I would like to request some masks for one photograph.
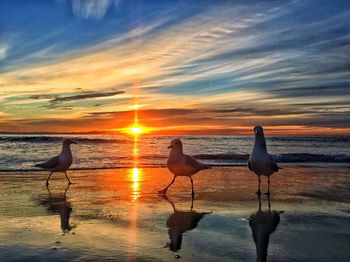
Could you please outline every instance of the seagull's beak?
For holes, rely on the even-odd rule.
[[[172,148],[172,145],[170,145],[169,144],[168,149]]]

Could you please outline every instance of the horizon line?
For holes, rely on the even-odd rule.
[[[88,134],[95,135],[112,135],[129,136],[133,136],[131,135],[120,132],[106,131],[98,131],[76,132],[42,132],[38,131],[30,132],[20,132],[4,131],[0,131],[0,135],[90,135]],[[149,133],[147,134],[143,134],[140,136],[254,136],[254,134],[246,134],[242,133],[232,134],[215,134],[205,133],[201,134],[189,133],[171,133],[167,134],[161,133]],[[299,133],[288,133],[282,134],[284,133],[276,134],[272,133],[267,136],[286,136],[284,137],[293,136],[323,136],[321,137],[330,136],[350,136],[350,135],[345,133],[343,134],[340,133],[336,134],[329,134],[307,133],[303,134]]]

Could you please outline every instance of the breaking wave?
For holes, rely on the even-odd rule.
[[[286,163],[303,163],[307,162],[312,163],[321,162],[344,163],[350,163],[350,156],[345,154],[319,154],[297,153],[290,153],[286,154],[272,155],[277,162]],[[244,162],[249,160],[249,154],[199,154],[193,156],[199,160],[210,160],[225,161]]]

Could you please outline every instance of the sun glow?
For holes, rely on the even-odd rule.
[[[135,137],[137,137],[143,134],[147,134],[151,132],[153,130],[150,128],[139,124],[138,114],[138,110],[140,106],[137,104],[135,104],[134,107],[134,120],[132,125],[124,128],[118,129],[113,129],[113,130],[121,132],[125,134],[131,135]]]
[[[130,127],[129,130],[130,133],[135,135],[139,135],[143,133],[143,129],[141,127],[137,126],[132,126],[134,127]]]

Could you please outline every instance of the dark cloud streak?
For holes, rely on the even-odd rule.
[[[69,96],[47,95],[34,95],[29,98],[34,99],[50,99],[49,102],[51,104],[43,107],[50,109],[60,107],[60,104],[64,102],[76,101],[81,100],[99,98],[109,97],[125,93],[125,91],[121,91],[117,90],[116,91],[102,92],[83,92],[82,94],[78,94]]]
[[[65,102],[70,101],[81,100],[85,99],[98,98],[114,96],[116,95],[125,93],[125,91],[114,91],[110,92],[103,93],[99,92],[94,92],[77,95],[62,97],[56,97],[49,102],[56,103]]]

